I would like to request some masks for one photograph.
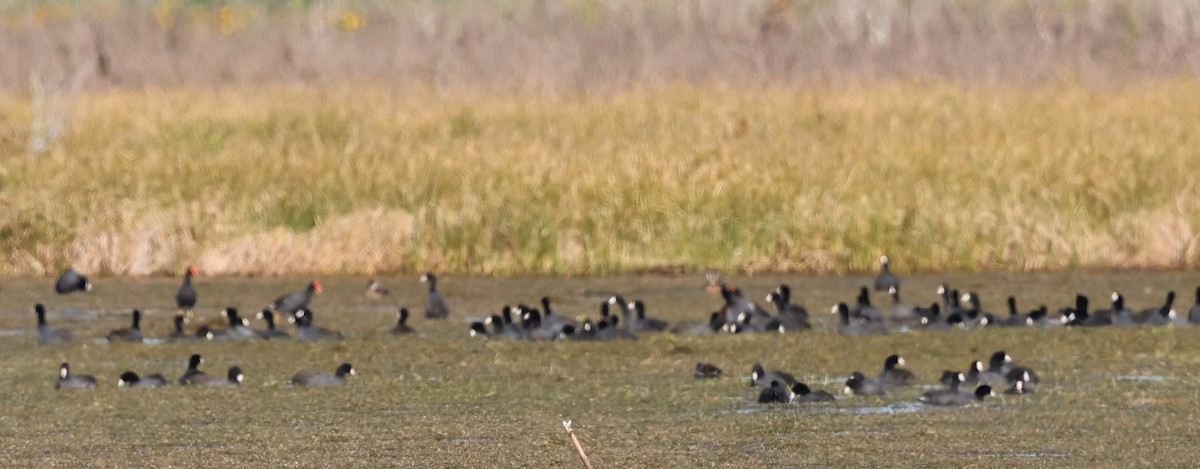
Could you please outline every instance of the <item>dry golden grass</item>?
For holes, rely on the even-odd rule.
[[[899,270],[1191,266],[1197,263],[1197,176],[1200,165],[1200,82],[1160,80],[1114,89],[1061,86],[1026,88],[891,83],[773,88],[675,86],[578,97],[433,93],[349,86],[330,90],[278,87],[211,90],[179,89],[82,94],[72,105],[65,134],[39,153],[26,153],[32,105],[19,97],[0,100],[0,252],[0,271],[7,274],[42,274],[70,264],[95,273],[146,275],[175,272],[191,261],[210,274],[446,271],[491,274],[596,274],[653,269],[727,269],[828,272],[872,269],[877,255],[887,252]]]

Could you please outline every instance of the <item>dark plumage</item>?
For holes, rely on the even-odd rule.
[[[140,328],[141,312],[135,308],[132,313],[131,328],[114,329],[108,334],[107,339],[111,342],[119,341],[130,342],[142,342],[144,337]]]
[[[75,341],[73,334],[68,330],[51,327],[46,320],[46,311],[45,306],[39,303],[34,306],[34,311],[37,317],[37,323],[39,343],[49,345],[70,343]]]
[[[166,340],[170,341],[191,340],[197,339],[196,336],[186,333],[183,328],[186,321],[185,315],[178,314],[173,317],[173,329],[171,333],[166,336]]]
[[[88,279],[73,268],[67,268],[57,279],[55,285],[56,292],[60,294],[68,294],[77,291],[91,291],[92,285]]]
[[[55,389],[83,389],[95,387],[97,381],[94,377],[89,375],[71,374],[69,368],[68,362],[63,362],[60,366],[58,378],[56,382]]]
[[[188,266],[182,284],[177,292],[175,299],[178,308],[183,311],[190,312],[197,302],[197,294],[192,285],[192,277],[197,274],[197,270],[192,266]]]
[[[307,307],[314,295],[322,292],[323,288],[319,281],[313,279],[304,290],[281,295],[267,307],[273,311],[291,316],[301,309]]]
[[[168,385],[168,381],[160,374],[152,374],[145,376],[140,376],[136,373],[132,371],[126,371],[120,375],[118,382],[118,387],[141,388],[154,388]]]
[[[767,311],[757,304],[744,297],[740,290],[736,287],[732,286],[724,286],[722,289],[722,295],[725,301],[725,304],[721,311],[724,316],[725,323],[738,323],[740,318],[745,317],[752,321],[760,319],[769,319],[770,315]]]
[[[291,320],[295,323],[297,330],[295,338],[299,340],[308,341],[314,340],[331,339],[341,340],[345,338],[340,332],[313,325],[313,313],[307,309],[302,309],[297,311]]]
[[[944,390],[927,392],[917,399],[926,405],[937,406],[965,406],[981,402],[987,396],[991,395],[992,389],[989,385],[981,385],[972,393],[961,391],[954,391]]]
[[[775,370],[769,371],[765,371],[761,364],[755,363],[752,367],[750,386],[766,387],[771,381],[778,381],[789,387],[797,381],[791,373]]]
[[[899,367],[905,364],[904,359],[898,355],[894,354],[885,358],[884,366],[878,377],[878,381],[886,387],[891,387],[907,385],[915,378],[914,374],[910,371]]]
[[[1200,287],[1197,287],[1195,291],[1195,302],[1194,306],[1190,309],[1188,317],[1188,322],[1193,323],[1200,323]]]
[[[880,266],[881,270],[874,282],[874,289],[877,291],[887,291],[893,287],[899,288],[900,284],[900,279],[889,270],[889,258],[885,255],[880,257]]]
[[[822,390],[811,390],[805,383],[797,382],[792,387],[792,402],[823,402],[834,401],[835,397],[831,394]]]
[[[446,300],[437,289],[437,277],[432,273],[426,273],[420,277],[420,281],[429,284],[428,294],[424,306],[425,317],[429,319],[446,319],[450,314],[450,306]]]
[[[722,372],[722,370],[716,366],[710,363],[697,363],[694,372],[694,378],[699,379],[716,378],[720,376]]]
[[[315,387],[323,387],[333,385],[342,385],[346,383],[346,376],[357,374],[350,363],[343,363],[337,369],[335,373],[331,373],[313,370],[308,370],[300,371],[294,374],[291,379],[291,383],[298,386]]]
[[[764,404],[781,403],[785,404],[791,402],[791,395],[790,390],[777,380],[770,382],[760,393],[757,401]]]
[[[178,380],[179,384],[186,385],[196,384],[196,380],[198,376],[204,375],[206,374],[198,369],[199,365],[203,362],[202,357],[198,354],[194,354],[189,357],[187,369]]]
[[[223,341],[234,341],[256,339],[264,339],[263,335],[259,332],[249,327],[248,321],[241,317],[237,309],[233,307],[229,307],[222,310],[221,314],[228,319],[228,327],[223,329],[213,330],[206,333],[205,337],[210,340]]]
[[[874,380],[867,378],[860,372],[854,371],[846,382],[844,389],[844,393],[848,395],[868,396],[867,395],[881,396],[885,394],[885,389],[881,384]]]
[[[257,314],[257,318],[263,320],[266,324],[266,329],[257,332],[262,337],[268,339],[280,339],[291,338],[291,336],[286,332],[277,328],[275,320],[275,316],[271,310],[267,309],[264,309]]]
[[[240,385],[244,378],[242,370],[237,366],[232,366],[228,371],[226,377],[221,377],[202,373],[194,376],[189,384],[214,387],[235,386]]]
[[[642,300],[635,300],[627,304],[629,309],[635,311],[628,327],[635,332],[660,332],[666,330],[668,324],[664,321],[660,319],[646,316],[645,311],[645,306]]]
[[[409,312],[407,308],[401,307],[398,312],[398,320],[396,324],[389,332],[391,334],[410,334],[415,332],[413,328],[406,324],[409,316]]]
[[[852,318],[850,310],[846,303],[839,303],[832,308],[832,312],[839,315],[839,324],[837,330],[839,334],[846,335],[865,335],[878,334],[886,332],[883,322],[866,321],[856,318]]]
[[[776,305],[780,325],[784,331],[810,329],[809,314],[807,310],[802,306],[791,302],[790,291],[790,287],[785,284],[780,284],[773,292],[767,295],[766,300]]]

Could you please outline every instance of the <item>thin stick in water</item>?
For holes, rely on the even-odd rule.
[[[562,423],[572,442],[585,468],[586,469],[593,469],[593,468],[579,441],[572,431],[571,427],[572,421],[568,419],[562,422]]]

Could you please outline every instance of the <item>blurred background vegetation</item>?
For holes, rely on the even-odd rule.
[[[793,272],[867,271],[884,252],[901,271],[1195,266],[1199,209],[1195,205],[1200,86],[1193,77],[1200,59],[1200,1],[646,1],[158,1],[0,1],[0,274],[46,274],[71,264],[94,273],[148,275],[177,273],[189,262],[210,274],[363,273],[435,270],[483,274],[596,274],[710,269]]]

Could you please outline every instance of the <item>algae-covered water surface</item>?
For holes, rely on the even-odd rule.
[[[468,321],[499,312],[501,306],[550,297],[558,314],[598,317],[599,305],[613,293],[645,301],[647,314],[670,321],[703,321],[723,303],[698,277],[638,276],[599,278],[467,278],[447,276],[438,285],[453,308],[449,320],[427,321],[421,313],[425,286],[414,277],[380,279],[391,295],[368,300],[365,278],[320,278],[325,290],[311,302],[317,325],[342,331],[346,340],[153,343],[108,343],[102,339],[112,329],[127,327],[133,307],[144,312],[142,328],[148,338],[170,333],[178,279],[96,279],[93,292],[57,296],[49,279],[12,278],[0,282],[0,464],[6,466],[232,466],[263,463],[278,467],[397,466],[428,467],[572,467],[580,463],[560,422],[568,417],[595,467],[753,466],[1082,466],[1193,465],[1199,406],[1200,327],[950,329],[861,337],[838,336],[829,305],[850,300],[871,277],[733,276],[726,278],[757,302],[779,283],[791,285],[793,300],[806,306],[814,318],[813,330],[795,333],[694,336],[643,333],[636,341],[508,341],[468,336]],[[1134,310],[1158,306],[1169,289],[1180,294],[1174,308],[1186,316],[1200,277],[1189,272],[1094,272],[1080,273],[926,275],[904,277],[904,300],[918,305],[933,302],[938,284],[979,293],[986,309],[1004,315],[1006,296],[1015,295],[1022,309],[1069,306],[1077,292],[1091,296],[1094,307],[1105,307],[1112,291],[1120,291]],[[883,397],[840,397],[833,403],[761,405],[749,383],[751,364],[789,371],[814,388],[837,393],[852,370],[874,376],[889,353],[902,354],[919,384],[893,390]],[[916,402],[921,393],[935,387],[942,369],[961,370],[1001,349],[1042,375],[1034,395],[994,397],[969,408],[928,408]],[[188,329],[220,321],[219,309],[234,305],[248,318],[281,293],[301,289],[310,278],[196,278],[199,303]],[[193,352],[205,357],[201,369],[217,375],[234,364],[244,369],[245,382],[232,388],[185,387],[174,384]],[[288,379],[299,369],[333,370],[346,361],[359,372],[344,386],[314,389],[291,387]],[[69,329],[81,340],[69,345],[38,345],[32,306],[45,303],[51,325]],[[118,389],[117,376],[125,370],[164,374],[173,384],[161,389]],[[74,372],[95,375],[100,382],[94,390],[54,390],[59,363],[66,361]],[[399,305],[412,309],[413,336],[389,336]],[[711,362],[725,370],[719,379],[694,380],[691,373],[698,362]],[[876,294],[875,303],[887,307],[891,300]]]

